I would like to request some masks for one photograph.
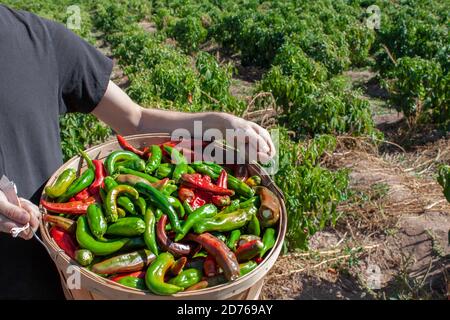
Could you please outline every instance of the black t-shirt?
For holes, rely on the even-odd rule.
[[[4,174],[17,184],[19,196],[37,202],[43,185],[50,176],[62,163],[58,117],[67,112],[91,112],[102,98],[106,90],[112,68],[112,61],[86,42],[60,24],[23,11],[19,11],[0,5],[0,177]],[[0,298],[54,298],[63,297],[59,282],[59,276],[51,260],[46,252],[35,239],[28,241],[12,238],[6,234],[0,234]]]

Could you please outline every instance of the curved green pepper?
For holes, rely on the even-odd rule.
[[[141,235],[145,232],[145,225],[144,221],[140,218],[136,217],[127,217],[116,220],[118,221],[108,226],[106,234],[110,235],[121,236],[125,236],[129,237]]]
[[[171,176],[175,167],[175,165],[168,163],[162,163],[157,169],[155,173],[155,174],[158,179],[162,179]]]
[[[126,168],[140,172],[144,171],[145,169],[145,161],[141,159],[132,159],[134,160],[129,160],[118,163],[115,165],[115,169],[113,170],[117,171],[121,169],[119,168]]]
[[[140,177],[146,180],[150,183],[155,183],[160,181],[161,180],[157,178],[145,173],[130,169],[131,168],[120,167],[119,169],[118,167],[118,172],[122,174],[130,174],[135,176]]]
[[[108,176],[104,178],[105,187],[105,191],[108,192],[115,187],[119,185],[112,176]]]
[[[236,245],[241,235],[241,231],[238,229],[234,229],[236,230],[231,231],[230,235],[226,243],[229,248],[234,251],[236,250]]]
[[[164,282],[164,278],[167,272],[175,262],[173,255],[167,252],[163,252],[153,261],[147,270],[145,278],[145,282],[149,290],[156,294],[163,295],[169,295],[174,294],[183,290],[184,288],[176,285]]]
[[[139,209],[139,213],[143,216],[144,216],[146,211],[147,205],[145,199],[141,197],[139,197],[135,202],[136,207],[140,208]]]
[[[96,204],[92,204],[88,207],[86,215],[91,232],[97,239],[103,240],[103,237],[106,232],[108,226],[105,218],[102,211],[101,207]]]
[[[252,260],[249,261],[244,263],[241,263],[240,266],[240,276],[243,276],[247,274],[256,268],[258,265],[259,264]]]
[[[188,199],[187,199],[183,202],[183,206],[188,215],[191,215],[193,212],[194,211],[190,205]]]
[[[156,223],[156,219],[154,214],[151,208],[147,208],[145,214],[144,219],[145,225],[144,240],[148,249],[152,251],[155,255],[159,255],[159,252],[156,239],[156,231],[155,227]]]
[[[177,212],[179,216],[179,217],[183,218],[185,214],[185,210],[183,205],[181,203],[176,197],[168,196],[167,195],[167,200],[168,198],[169,202],[174,208]]]
[[[76,178],[76,170],[72,168],[67,168],[69,169],[64,170],[58,177],[54,184],[52,186],[48,186],[45,188],[45,192],[48,197],[53,198],[57,198],[66,192],[66,191],[72,183]]]
[[[202,272],[194,268],[190,268],[192,269],[188,269],[184,270],[179,274],[175,277],[169,280],[168,283],[181,287],[185,289],[201,281],[202,277]]]
[[[249,223],[248,222],[247,230],[249,233],[258,236],[260,236],[261,229],[259,220],[255,214],[251,219]]]
[[[118,214],[117,199],[120,194],[127,194],[132,198],[136,200],[139,198],[139,194],[137,190],[130,186],[126,185],[118,185],[109,190],[106,197],[105,207],[107,221],[113,222],[117,221],[119,215]]]
[[[271,249],[275,244],[276,240],[275,233],[275,229],[273,228],[267,228],[264,233],[262,240],[263,243],[263,247],[260,252],[260,257],[263,257],[267,251]]]
[[[150,150],[151,154],[150,158],[147,161],[145,168],[145,172],[149,174],[153,173],[159,166],[161,164],[162,156],[162,152],[159,146],[157,145],[152,145]]]
[[[217,213],[217,207],[212,204],[206,204],[201,207],[195,210],[188,216],[187,220],[183,224],[181,232],[177,234],[175,238],[175,242],[177,242],[181,240],[190,230],[195,224],[200,222],[204,219],[206,218],[210,218],[214,217]]]
[[[108,154],[110,155],[106,158],[105,165],[105,166],[109,175],[111,175],[114,173],[115,169],[116,162],[120,161],[137,160],[142,160],[139,156],[132,152],[123,150],[118,150]]]
[[[209,231],[218,231],[223,232],[241,228],[251,220],[252,216],[256,214],[257,210],[256,207],[251,207],[249,208],[240,209],[234,212],[224,214],[220,213],[215,216],[211,218],[204,219],[196,224],[194,226],[194,231],[199,234]]]
[[[86,249],[80,249],[75,251],[75,258],[77,262],[81,265],[85,267],[91,264],[94,258],[92,252]]]
[[[93,254],[101,256],[109,255],[121,249],[129,240],[128,238],[113,240],[104,242],[96,240],[92,235],[89,228],[86,216],[80,216],[77,222],[76,237],[77,241],[81,248],[90,250]]]
[[[66,202],[72,197],[78,193],[91,185],[95,178],[95,173],[94,169],[90,168],[89,168],[83,172],[80,177],[77,178],[61,196],[57,198],[57,202]]]
[[[167,215],[170,221],[172,227],[175,232],[181,232],[181,226],[178,217],[177,213],[174,208],[165,195],[155,188],[151,186],[142,183],[138,183],[134,186],[138,192],[148,197],[161,211]]]
[[[134,204],[128,197],[124,196],[121,196],[117,198],[117,204],[127,212],[133,215],[137,215],[137,213]]]

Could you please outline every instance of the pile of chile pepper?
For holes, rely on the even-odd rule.
[[[261,178],[257,176],[248,177],[244,165],[227,168],[211,162],[189,162],[188,158],[193,155],[192,150],[178,149],[174,141],[139,149],[131,145],[121,136],[116,136],[122,149],[111,152],[104,161],[90,159],[86,152],[80,151],[81,156],[87,164],[87,169],[77,176],[76,170],[69,168],[62,172],[53,184],[45,189],[45,199],[41,200],[41,206],[48,210],[43,219],[51,225],[50,234],[54,241],[70,257],[85,267],[101,276],[131,288],[150,291],[160,295],[168,295],[183,291],[198,290],[232,281],[252,271],[265,257],[275,243],[280,210],[279,199],[268,189],[261,185]]]

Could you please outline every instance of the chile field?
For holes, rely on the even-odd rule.
[[[435,0],[284,0],[278,1],[248,0],[168,0],[164,1],[6,0],[1,3],[63,23],[115,61],[111,79],[129,94],[132,99],[144,107],[192,112],[222,111],[238,115],[279,133],[279,169],[274,179],[285,195],[288,212],[288,230],[283,254],[267,276],[261,297],[268,299],[439,299],[447,297],[449,280],[450,178],[450,120],[449,59],[450,41],[448,33],[450,2]],[[66,160],[75,155],[79,149],[103,142],[111,137],[113,131],[90,115],[68,114],[60,119],[63,152]]]

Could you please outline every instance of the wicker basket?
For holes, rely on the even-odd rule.
[[[278,235],[275,245],[264,260],[256,269],[232,282],[213,287],[190,292],[183,292],[169,296],[160,296],[147,292],[130,288],[99,276],[85,268],[80,267],[60,249],[50,236],[48,223],[42,223],[40,229],[43,240],[47,247],[51,257],[55,263],[59,272],[63,289],[67,299],[101,300],[106,299],[144,299],[149,300],[166,299],[204,299],[223,300],[227,299],[244,300],[258,299],[263,283],[264,277],[274,264],[281,250],[286,231],[287,219],[283,196],[281,192],[272,181],[268,175],[261,175],[263,184],[279,197],[281,205],[281,214],[278,229]],[[145,134],[141,135],[128,136],[126,140],[137,147],[142,147],[169,141],[170,137],[166,134]],[[120,148],[116,141],[111,141],[87,150],[88,156],[98,159],[103,159],[111,152]],[[68,168],[84,170],[85,167],[79,168],[80,161],[77,157],[71,159],[55,172],[47,184],[52,184],[61,172]],[[71,289],[70,284],[73,280],[74,270],[79,270],[80,289]],[[248,166],[249,175],[258,174],[264,170],[258,165],[252,164]],[[46,198],[45,192],[41,197]],[[44,213],[46,209],[41,208]]]

